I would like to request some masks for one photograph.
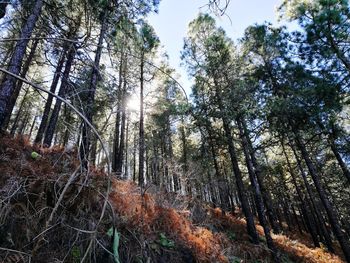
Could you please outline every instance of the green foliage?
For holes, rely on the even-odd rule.
[[[148,53],[152,52],[152,51],[158,47],[160,42],[158,37],[155,32],[153,27],[144,21],[141,21],[140,23],[141,25],[139,31],[139,44],[143,52]]]
[[[237,238],[236,234],[232,231],[227,231],[226,234],[228,238],[232,241],[236,241],[237,239]]]
[[[107,234],[109,237],[113,237],[113,247],[112,245],[113,251],[114,259],[116,263],[120,263],[119,252],[119,251],[120,235],[115,229],[116,228],[111,227],[107,232]]]
[[[328,69],[327,75],[331,70],[333,74],[338,75],[340,71],[349,76],[350,72],[350,59],[348,55],[349,46],[350,20],[350,15],[349,2],[346,0],[295,0],[291,1],[285,1],[280,8],[283,17],[289,20],[294,20],[298,22],[303,31],[298,31],[294,33],[295,40],[299,43],[298,48],[302,58],[307,63],[315,66],[322,65],[320,70]]]
[[[175,247],[175,245],[174,241],[170,240],[166,237],[164,233],[160,233],[159,235],[159,239],[158,242],[161,246],[166,248],[170,248],[170,249]]]
[[[232,256],[230,259],[230,263],[240,263],[244,261],[240,258],[235,256]]]
[[[72,251],[71,249],[71,254],[73,262],[74,263],[79,263],[81,258],[81,255],[80,250],[77,246],[73,246]]]
[[[35,160],[39,159],[40,156],[42,156],[38,153],[34,151],[31,153],[31,158]]]

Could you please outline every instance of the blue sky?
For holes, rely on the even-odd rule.
[[[189,92],[191,83],[187,78],[185,69],[180,67],[180,52],[183,46],[183,40],[186,35],[188,23],[195,18],[199,12],[205,12],[209,9],[205,6],[210,1],[206,0],[161,0],[158,14],[153,14],[149,16],[148,20],[155,30],[160,39],[162,45],[169,56],[170,66],[176,69],[182,76],[179,80]],[[241,37],[246,27],[255,23],[260,23],[267,21],[277,23],[276,7],[281,3],[281,0],[231,0],[230,4],[226,12],[227,16],[217,18],[217,24],[225,29],[227,35],[234,40]]]

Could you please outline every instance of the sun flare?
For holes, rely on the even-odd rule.
[[[138,112],[140,109],[140,99],[135,95],[134,95],[130,97],[127,102],[127,108],[131,111]]]

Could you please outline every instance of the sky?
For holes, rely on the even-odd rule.
[[[180,66],[180,52],[183,47],[183,39],[186,37],[188,24],[197,17],[199,11],[204,13],[208,10],[207,6],[208,0],[161,0],[158,14],[153,14],[148,17],[148,22],[154,27],[156,32],[160,39],[162,45],[169,56],[169,62],[171,67],[175,68],[177,72],[181,74],[179,81],[185,88],[189,94],[191,83],[187,76],[185,68]],[[217,25],[223,27],[229,37],[235,40],[243,36],[244,29],[255,23],[262,23],[268,21],[277,24],[276,8],[281,2],[281,0],[231,0],[225,16],[217,17]]]

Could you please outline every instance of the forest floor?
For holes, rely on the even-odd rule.
[[[1,135],[0,144],[0,263],[25,262],[79,262],[88,258],[93,262],[246,262],[272,262],[271,256],[266,244],[261,226],[257,225],[261,241],[259,245],[251,244],[246,233],[245,221],[238,211],[235,215],[222,212],[219,208],[215,209],[193,198],[159,191],[154,186],[141,190],[137,185],[130,181],[119,180],[111,177],[108,184],[107,176],[104,172],[93,167],[87,172],[80,172],[76,151],[57,147],[46,149],[32,144],[24,137],[12,138],[6,135]],[[296,231],[272,236],[282,256],[282,262],[315,262],[319,263],[344,262],[341,257],[327,252],[325,248],[314,248],[309,236],[305,234],[301,235]]]

